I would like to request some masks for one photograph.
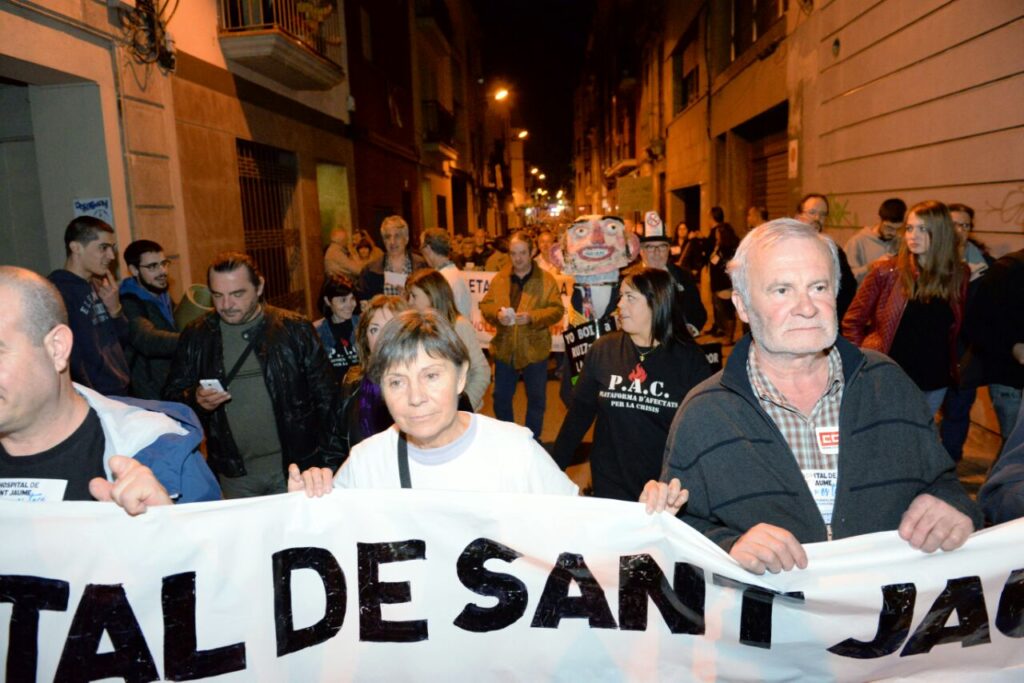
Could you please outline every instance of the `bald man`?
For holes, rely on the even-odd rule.
[[[70,359],[74,341],[61,295],[50,282],[29,270],[0,265],[0,367],[0,499],[34,501],[85,500],[113,501],[135,516],[151,506],[221,498],[217,483],[198,449],[203,436],[197,418],[187,407],[178,404],[108,398],[70,380]]]

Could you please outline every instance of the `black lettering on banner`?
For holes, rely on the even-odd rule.
[[[335,557],[326,549],[315,547],[296,547],[273,553],[272,560],[277,657],[280,657],[324,642],[335,636],[342,626],[345,616],[347,593],[344,575]],[[293,571],[309,569],[317,573],[325,587],[325,615],[313,625],[295,631],[293,618],[291,584]]]
[[[739,642],[749,646],[770,649],[772,634],[772,614],[775,597],[801,602],[805,601],[803,592],[777,592],[714,574],[713,581],[715,585],[742,590],[741,616]]]
[[[527,586],[515,576],[489,571],[483,566],[488,559],[499,559],[510,564],[522,554],[498,542],[484,538],[477,538],[467,546],[457,561],[457,574],[462,584],[474,592],[484,596],[497,598],[498,602],[494,607],[484,608],[474,604],[467,604],[455,620],[453,625],[471,632],[488,632],[502,629],[518,621],[524,615],[528,601]]]
[[[155,664],[139,624],[121,584],[109,585],[88,584],[78,605],[58,664],[55,679],[62,681],[89,681],[106,678],[122,678],[129,682],[153,681],[159,678]],[[101,654],[97,653],[104,631],[108,634],[114,651]]]
[[[360,632],[360,641],[383,642],[416,642],[428,639],[427,620],[383,621],[380,605],[407,602],[411,600],[410,582],[380,582],[378,574],[380,564],[425,558],[425,542],[421,540],[407,540],[398,542],[372,543],[357,543]]]
[[[69,590],[68,582],[40,577],[19,575],[0,575],[0,603],[12,603],[6,658],[5,680],[10,682],[35,681],[38,655],[38,630],[40,610],[64,611],[68,608]]]
[[[1018,638],[1024,637],[1024,568],[1012,571],[1002,591],[997,609],[995,624],[998,630],[1007,637]]]
[[[197,650],[195,572],[187,572],[164,577],[161,594],[164,629],[164,675],[167,680],[180,681],[204,678],[246,669],[246,656],[244,642],[203,651]]]
[[[916,598],[916,586],[912,583],[884,585],[881,589],[883,598],[875,636],[871,641],[862,641],[850,638],[828,648],[829,652],[840,656],[859,659],[868,659],[884,657],[897,651],[905,640],[910,630]]]
[[[967,576],[948,580],[945,588],[935,601],[900,653],[900,657],[928,653],[934,646],[959,641],[962,647],[969,647],[990,642],[988,617],[981,580],[976,576]],[[954,610],[957,614],[959,622],[957,626],[945,627]]]
[[[703,568],[679,561],[675,565],[673,586],[669,585],[668,580],[655,560],[648,554],[620,556],[619,589],[619,629],[643,631],[647,629],[648,598],[654,602],[672,634],[702,635],[705,631],[704,609],[705,601],[705,584]]]
[[[535,628],[558,628],[561,618],[588,618],[590,628],[617,628],[609,607],[603,590],[587,566],[582,555],[569,553],[560,553],[555,566],[550,573],[531,624]],[[575,580],[582,594],[578,597],[572,597],[568,595],[570,585]]]

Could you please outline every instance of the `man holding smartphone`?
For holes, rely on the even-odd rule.
[[[337,467],[345,455],[333,440],[331,407],[337,387],[326,354],[312,325],[299,315],[262,303],[265,281],[254,261],[246,253],[230,252],[218,256],[208,269],[208,282],[215,310],[194,321],[182,333],[163,397],[193,406],[202,421],[207,435],[208,463],[217,474],[226,499],[273,494],[286,491],[286,469],[293,462],[303,470],[311,466]]]

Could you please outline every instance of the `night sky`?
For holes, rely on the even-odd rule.
[[[547,175],[547,185],[553,190],[572,181],[573,111],[573,95],[582,62],[593,9],[593,0],[472,0],[482,30],[485,79],[506,79],[513,96],[513,126],[526,128],[531,133],[525,148],[526,163],[539,166]]]

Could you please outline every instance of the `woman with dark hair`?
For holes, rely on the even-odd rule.
[[[412,274],[406,284],[406,294],[408,302],[413,308],[422,312],[432,310],[446,319],[466,346],[469,354],[469,369],[464,393],[470,406],[460,406],[475,412],[479,411],[483,404],[484,395],[491,381],[490,365],[481,350],[475,329],[470,322],[458,313],[455,304],[453,291],[447,280],[439,271],[431,269],[421,269]]]
[[[335,372],[338,382],[342,382],[349,368],[360,363],[355,344],[355,331],[359,321],[359,316],[355,314],[357,302],[352,281],[344,275],[333,275],[326,278],[320,291],[319,301],[322,318],[313,323]]]
[[[732,285],[726,269],[727,264],[732,258],[739,244],[739,239],[730,223],[720,222],[713,230],[710,238],[711,244],[709,251],[709,270],[714,316],[714,328],[711,335],[724,337],[726,344],[733,344],[736,322],[736,311],[731,299]]]
[[[929,409],[934,413],[942,403],[947,388],[957,372],[957,339],[962,320],[970,269],[961,261],[959,240],[947,205],[931,199],[911,207],[906,215],[898,254],[877,260],[858,290],[842,322],[843,336],[859,346],[885,353],[898,363],[924,393]]]
[[[688,392],[711,374],[707,360],[688,332],[682,310],[676,304],[675,287],[670,274],[659,269],[643,268],[627,272],[621,284],[618,311],[620,330],[600,337],[588,351],[569,411],[558,434],[554,449],[555,460],[563,469],[569,465],[583,437],[597,417],[590,458],[595,496],[635,501],[649,479],[659,478],[666,439],[676,410]]]
[[[336,488],[383,489],[410,488],[433,490],[576,495],[578,488],[555,464],[529,430],[513,423],[458,410],[458,398],[465,385],[469,364],[467,349],[446,319],[434,312],[403,311],[385,325],[365,372],[378,387],[396,424],[357,445],[336,475],[329,468],[313,467],[300,473],[296,465],[289,469],[288,491],[305,490],[308,496],[320,496]],[[674,515],[689,497],[676,478],[668,484],[649,481],[633,499],[645,503],[649,513],[664,510]]]
[[[345,446],[345,452],[364,439],[389,427],[394,423],[381,397],[380,387],[365,373],[365,368],[376,348],[381,329],[397,314],[407,309],[408,305],[401,297],[389,295],[377,295],[369,301],[356,328],[355,344],[361,363],[350,367],[344,379],[335,412],[343,416],[336,422],[344,433],[338,435]]]

